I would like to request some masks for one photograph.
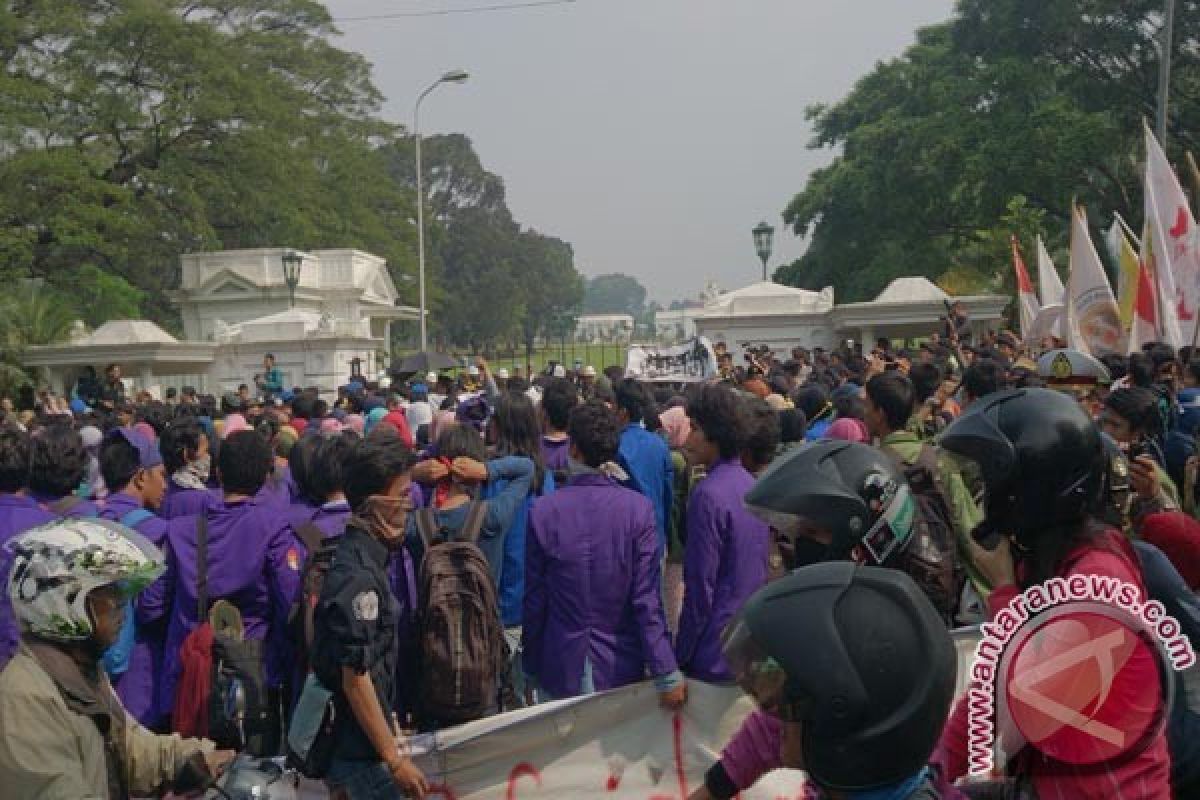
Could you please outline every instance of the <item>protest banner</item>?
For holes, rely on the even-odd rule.
[[[645,682],[603,693],[554,702],[512,712],[432,734],[420,734],[410,739],[411,754],[433,787],[428,797],[444,800],[523,800],[565,798],[580,800],[684,800],[703,783],[703,775],[755,705],[740,689],[691,681],[687,705],[677,714],[661,710],[652,683]],[[803,772],[778,769],[739,796],[744,800],[798,800],[803,797]],[[978,626],[951,631],[958,655],[957,697],[964,693],[970,673],[970,665],[979,637]],[[298,796],[307,800],[327,797],[320,783],[305,781]]]
[[[696,337],[682,344],[670,347],[632,346],[627,353],[626,376],[654,382],[694,382],[707,380],[715,376],[717,371],[716,357],[710,341],[705,337]]]

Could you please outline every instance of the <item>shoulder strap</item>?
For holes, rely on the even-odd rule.
[[[415,510],[415,521],[418,534],[422,542],[426,549],[430,547],[437,533],[438,527],[435,516],[434,511],[431,507],[426,506]]]
[[[207,565],[208,533],[208,525],[206,513],[201,513],[197,518],[197,625],[203,624],[207,618],[208,608]]]
[[[486,501],[478,500],[473,500],[468,508],[467,514],[459,538],[459,540],[475,544],[482,530],[486,516],[488,505]]]
[[[309,521],[302,524],[294,529],[296,534],[303,544],[308,552],[310,558],[315,555],[322,545],[324,538],[323,531],[313,522]]]
[[[76,495],[71,494],[63,497],[49,505],[48,510],[60,516],[65,514],[83,502],[83,499]]]

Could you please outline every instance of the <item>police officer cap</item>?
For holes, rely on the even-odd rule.
[[[1051,387],[1074,387],[1104,385],[1111,383],[1111,376],[1105,365],[1089,354],[1074,349],[1056,349],[1044,353],[1038,361],[1038,375]]]

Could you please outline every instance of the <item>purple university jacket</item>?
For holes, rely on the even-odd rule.
[[[166,494],[158,514],[166,519],[171,519],[185,516],[190,517],[200,514],[212,505],[217,505],[221,503],[222,494],[219,489],[192,489],[181,487],[172,480],[168,478]]]
[[[11,609],[7,588],[10,559],[6,550],[8,542],[18,534],[37,526],[54,520],[55,516],[39,507],[33,500],[23,495],[0,493],[0,575],[3,579],[0,583],[0,669],[2,669],[16,652],[19,641],[20,630]]]
[[[595,689],[599,691],[674,672],[677,666],[669,641],[659,590],[660,574],[659,551],[654,508],[648,499],[601,474],[574,475],[566,487],[533,502],[526,543],[523,637],[525,671],[553,696],[563,698],[579,694],[586,663],[590,664]]]
[[[676,641],[675,652],[681,669],[689,676],[708,682],[727,682],[734,679],[721,654],[720,636],[726,625],[750,595],[765,583],[769,541],[768,526],[745,509],[743,499],[755,481],[735,458],[720,460],[693,490],[687,510],[687,536],[684,560],[684,600]]]
[[[163,645],[166,631],[165,620],[161,619],[138,625],[135,645],[129,657],[128,667],[115,681],[116,691],[126,709],[143,725],[154,726],[159,723],[156,685],[161,675]],[[196,517],[178,517],[168,520],[153,514],[131,526],[160,549],[165,549],[170,530],[178,537],[196,529]],[[142,507],[136,499],[124,493],[117,493],[108,496],[100,514],[101,518],[120,522]]]
[[[291,606],[298,594],[303,551],[279,509],[252,499],[235,503],[219,502],[208,511],[208,593],[210,605],[218,599],[230,600],[241,612],[246,638],[266,641],[266,676],[271,686],[278,686],[289,670],[282,632]],[[159,711],[172,709],[180,667],[178,656],[180,645],[197,623],[197,533],[195,525],[169,529],[167,566],[164,576],[142,595],[139,604],[139,624],[167,616],[167,632],[159,694]]]

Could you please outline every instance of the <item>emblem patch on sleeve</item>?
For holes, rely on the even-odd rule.
[[[377,593],[373,590],[362,592],[355,596],[352,602],[352,606],[355,619],[362,621],[373,621],[378,618],[379,610],[379,598]]]

